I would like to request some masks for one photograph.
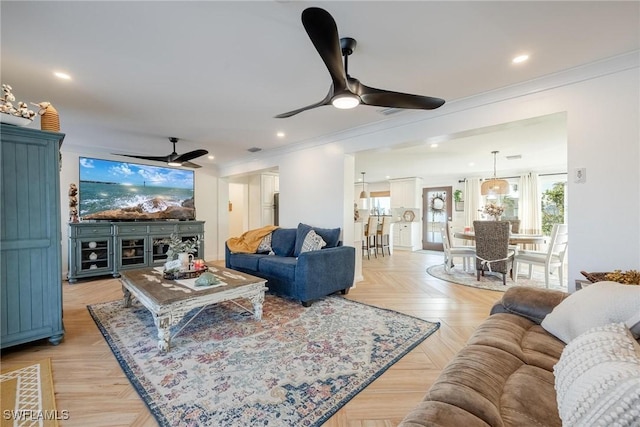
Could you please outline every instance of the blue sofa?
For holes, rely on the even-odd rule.
[[[269,290],[277,294],[288,296],[301,301],[307,308],[314,300],[339,291],[346,294],[353,283],[355,267],[355,247],[340,245],[340,228],[328,229],[313,227],[300,223],[297,228],[278,228],[271,233],[271,253],[232,253],[225,244],[225,267],[266,279]],[[326,241],[326,246],[319,250],[302,252],[302,243],[311,228]]]

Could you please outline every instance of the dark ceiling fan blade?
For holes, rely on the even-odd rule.
[[[378,89],[366,86],[354,78],[349,78],[348,83],[349,88],[360,97],[362,104],[373,106],[407,109],[420,109],[429,110],[438,108],[445,103],[444,99],[419,95],[409,94]]]
[[[205,155],[208,154],[208,151],[203,149],[200,149],[182,154],[171,160],[176,162],[183,163],[187,162],[191,160]]]
[[[331,100],[334,94],[334,89],[332,84],[327,95],[323,100],[313,104],[291,111],[274,116],[276,118],[287,118],[297,114],[301,112],[322,106],[331,104]]]
[[[182,165],[183,167],[194,168],[201,168],[201,166],[197,164],[193,163],[189,161],[185,162],[183,162]]]
[[[143,159],[153,161],[167,162],[170,160],[170,156],[148,156],[132,155],[116,153],[112,153],[115,155],[123,156],[132,158]]]
[[[338,33],[337,26],[334,19],[326,10],[315,7],[305,9],[302,13],[302,19],[303,25],[308,35],[326,66],[331,76],[334,87],[334,91],[339,92],[346,87],[346,74],[342,60],[342,53]]]

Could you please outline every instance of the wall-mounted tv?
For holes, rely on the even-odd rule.
[[[152,220],[195,220],[194,189],[194,171],[187,170],[84,157],[79,158],[79,214],[82,220],[109,220],[113,221]]]

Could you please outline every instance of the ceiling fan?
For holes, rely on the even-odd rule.
[[[348,74],[348,57],[354,52],[357,42],[352,38],[345,38],[339,39],[336,23],[332,16],[324,9],[313,7],[305,9],[302,13],[302,23],[308,35],[326,66],[331,76],[332,82],[328,93],[322,101],[288,112],[277,115],[275,118],[287,118],[306,110],[326,105],[332,104],[337,108],[353,108],[360,104],[401,109],[436,109],[444,104],[445,100],[438,98],[395,92],[368,87]]]
[[[201,166],[191,162],[191,160],[202,156],[208,154],[208,150],[200,149],[181,154],[177,154],[175,146],[179,139],[175,137],[169,137],[170,142],[173,144],[173,152],[166,156],[145,156],[122,154],[113,153],[113,154],[129,157],[154,161],[164,162],[171,166],[182,166],[192,168],[200,168]]]

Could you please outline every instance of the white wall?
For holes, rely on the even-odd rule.
[[[349,222],[353,231],[353,205],[353,195],[345,201],[345,154],[342,148],[337,144],[328,144],[323,146],[294,152],[281,157],[279,165],[280,187],[280,226],[285,227],[296,227],[301,222],[320,227],[335,227],[340,226],[346,233],[345,224],[345,209],[351,212]],[[349,188],[353,192],[353,164],[351,164],[351,175],[349,175]]]

